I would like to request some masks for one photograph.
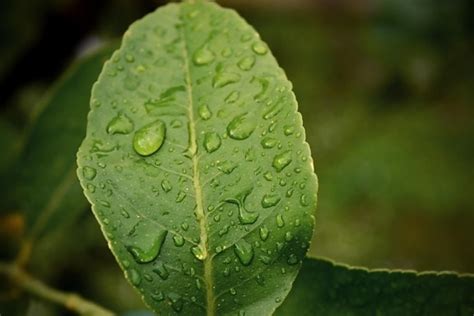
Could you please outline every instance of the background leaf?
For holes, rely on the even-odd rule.
[[[307,258],[295,282],[292,290],[282,306],[277,311],[275,315],[400,315],[472,315],[474,311],[474,275],[461,275],[451,272],[426,272],[418,273],[413,271],[391,270],[370,270],[337,264],[325,259]]]
[[[106,64],[93,90],[87,136],[78,154],[78,175],[111,248],[129,280],[142,294],[144,299],[154,310],[164,314],[184,313],[191,314],[269,313],[278,306],[289,291],[311,239],[317,186],[308,145],[304,141],[304,132],[290,83],[258,34],[231,10],[225,10],[212,3],[167,5],[132,25],[126,33],[121,47]]]

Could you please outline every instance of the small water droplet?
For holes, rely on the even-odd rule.
[[[199,245],[191,248],[191,251],[195,258],[201,261],[205,260],[206,256],[207,258],[207,252],[201,248],[203,247]]]
[[[281,199],[278,194],[265,194],[262,199],[261,203],[262,207],[267,208],[274,206],[278,203]]]
[[[133,141],[133,146],[136,152],[143,156],[148,156],[158,151],[164,142],[166,131],[166,127],[164,122],[160,120],[156,120],[156,121],[144,126],[135,133]]]
[[[231,72],[217,72],[213,79],[213,87],[216,88],[220,88],[236,82],[240,81],[241,76],[237,73]]]
[[[294,132],[294,126],[290,125],[286,125],[282,128],[284,128],[284,134],[287,136],[289,136],[293,134]]]
[[[126,54],[125,56],[125,60],[130,63],[134,62],[135,60],[134,56],[130,54]]]
[[[175,312],[179,313],[182,311],[183,305],[184,304],[183,301],[182,297],[178,294],[174,293],[170,293],[168,296],[169,300],[170,298],[171,306]]]
[[[238,91],[233,91],[223,100],[227,103],[230,104],[235,102],[239,99],[240,95],[240,92]]]
[[[172,188],[171,183],[167,180],[165,179],[161,181],[161,186],[164,192],[169,192]]]
[[[221,140],[219,136],[216,132],[206,132],[204,136],[204,146],[207,152],[210,153],[214,152],[215,151],[220,148],[221,144]]]
[[[248,265],[250,264],[252,260],[254,255],[254,251],[252,245],[243,239],[240,239],[234,246],[234,251],[240,262],[244,265]]]
[[[291,254],[288,256],[287,263],[290,265],[296,265],[299,261],[295,254]]]
[[[249,113],[245,113],[235,117],[227,126],[227,131],[230,137],[237,140],[243,140],[247,138],[252,134],[256,127],[256,123],[253,117],[248,114]]]
[[[259,42],[255,42],[252,46],[252,49],[255,53],[259,55],[263,55],[267,53],[268,49],[265,43],[258,41]]]
[[[90,184],[86,184],[88,185],[86,186],[88,191],[92,193],[94,193],[96,189],[96,186],[92,184],[88,183]]]
[[[238,194],[235,198],[231,198],[225,199],[225,202],[231,203],[232,204],[237,205],[239,212],[238,218],[239,218],[240,223],[246,225],[255,223],[259,216],[259,213],[253,212],[251,212],[247,210],[245,205],[245,201],[248,195],[252,192],[253,188],[250,188]]]
[[[214,60],[215,56],[213,52],[206,46],[208,45],[205,45],[199,49],[194,53],[193,57],[193,61],[195,65],[200,66],[205,65],[210,63]]]
[[[204,120],[207,120],[211,118],[212,117],[212,113],[209,108],[207,104],[201,104],[198,108],[198,113],[200,117]]]
[[[262,226],[261,228],[260,226],[259,233],[260,237],[262,241],[266,241],[269,235],[269,231],[267,227],[266,226]]]
[[[234,288],[230,288],[229,291],[230,294],[232,295],[236,295],[237,293],[235,289]]]
[[[292,162],[291,153],[291,151],[289,150],[276,155],[273,160],[272,166],[274,167],[277,172],[280,172]]]
[[[152,299],[158,302],[160,302],[164,300],[165,298],[164,292],[160,291],[159,292],[155,294],[156,293],[152,293],[151,295]]]
[[[300,197],[300,204],[303,206],[308,206],[309,204],[307,197],[305,194],[302,194]]]
[[[272,148],[276,146],[278,142],[278,140],[272,137],[266,137],[262,139],[261,144],[263,148],[268,149]]]
[[[108,124],[106,129],[109,134],[128,134],[133,130],[134,126],[132,120],[126,115],[122,113],[120,113],[112,119]]]
[[[169,272],[166,267],[162,262],[161,262],[156,265],[156,267],[152,271],[158,275],[162,280],[164,280],[168,279],[169,275]]]
[[[185,241],[183,237],[184,236],[178,235],[174,235],[173,238],[174,244],[178,247],[179,247],[183,246]]]
[[[82,170],[84,178],[88,180],[93,180],[95,178],[96,174],[96,169],[95,169],[91,167],[85,166]]]
[[[247,71],[253,68],[256,59],[255,58],[252,54],[251,56],[243,57],[238,63],[238,67],[242,70]]]
[[[175,201],[178,203],[182,202],[185,198],[186,197],[186,193],[182,191],[179,191],[178,193]]]
[[[150,239],[148,234],[144,234],[141,240],[134,244],[130,245],[126,247],[127,249],[138,263],[147,263],[153,261],[159,254],[167,234],[167,230],[159,229],[154,229],[153,232],[154,236]],[[136,245],[140,241],[140,246]]]
[[[290,241],[293,239],[293,234],[289,231],[285,233],[285,240],[289,242]]]
[[[138,286],[141,282],[141,277],[138,272],[134,269],[131,269],[127,270],[127,276],[130,281],[134,286]]]
[[[284,227],[285,223],[282,215],[280,213],[276,218],[277,226],[280,228]]]

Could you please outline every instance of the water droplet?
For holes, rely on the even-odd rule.
[[[259,55],[263,55],[267,53],[268,50],[266,44],[260,41],[259,42],[255,42],[252,46],[252,50],[257,54]]]
[[[182,223],[181,226],[181,228],[185,231],[187,231],[189,227],[190,226],[186,223]]]
[[[252,56],[243,57],[238,63],[238,67],[242,70],[247,71],[253,68],[253,67],[255,63],[255,58],[252,54]]]
[[[247,138],[252,134],[256,127],[256,123],[253,117],[248,114],[247,112],[236,117],[229,123],[227,127],[227,131],[230,137],[237,140],[243,140]]]
[[[186,195],[186,193],[182,191],[179,191],[178,193],[175,201],[179,203],[183,201],[185,199]]]
[[[293,234],[289,231],[285,233],[285,240],[289,242],[290,241],[293,239]]]
[[[229,104],[236,102],[239,98],[240,96],[240,92],[238,91],[232,91],[224,100],[225,102]]]
[[[205,45],[199,49],[195,52],[193,56],[193,60],[194,64],[198,66],[205,65],[210,63],[214,60],[215,56],[213,52],[206,46],[208,45]]]
[[[307,196],[304,194],[303,193],[300,197],[300,204],[303,206],[308,206],[309,204],[308,199],[307,201]]]
[[[241,76],[237,73],[231,72],[217,72],[213,79],[213,87],[216,88],[220,88],[236,82],[240,81]]]
[[[198,108],[198,113],[200,117],[204,120],[207,120],[211,118],[212,117],[212,113],[209,108],[207,104],[201,104]]]
[[[126,54],[125,59],[127,62],[131,63],[135,61],[135,60],[134,56],[130,54]]]
[[[167,230],[154,228],[152,229],[142,232],[141,238],[133,244],[126,247],[127,249],[138,263],[147,263],[152,261],[159,255],[162,246],[165,240],[167,234]],[[149,227],[145,225],[143,229],[147,228]],[[155,234],[150,238],[151,233]]]
[[[127,277],[134,286],[138,286],[141,282],[141,278],[138,272],[134,269],[130,269],[128,270],[127,271]]]
[[[182,297],[178,294],[174,293],[170,293],[168,296],[169,300],[170,298],[171,306],[175,312],[180,313],[183,307],[183,301]]]
[[[184,93],[186,90],[185,86],[179,85],[181,86],[174,86],[167,89],[161,93],[158,99],[150,99],[146,101],[144,105],[147,112],[149,113],[164,107],[176,105],[176,100],[177,96],[176,95],[181,92]]]
[[[221,145],[221,140],[219,136],[216,132],[206,132],[204,136],[204,146],[205,148],[208,153],[211,153],[217,150]]]
[[[295,254],[290,254],[288,257],[287,262],[290,265],[296,265],[299,261]]]
[[[158,275],[162,280],[164,280],[168,279],[169,275],[169,272],[164,264],[160,262],[156,266],[152,271]]]
[[[167,180],[165,179],[161,181],[161,186],[164,192],[169,192],[172,188],[171,183]]]
[[[126,77],[125,76],[124,82],[123,80],[125,90],[134,91],[139,87],[141,82],[138,76],[136,75],[130,75]]]
[[[263,148],[268,149],[275,147],[277,145],[278,141],[277,139],[270,137],[266,137],[262,139],[261,144]]]
[[[274,167],[277,172],[280,172],[292,162],[291,153],[291,151],[289,150],[276,155],[273,160],[272,166]]]
[[[234,251],[242,265],[248,265],[250,264],[252,260],[254,255],[254,251],[252,245],[243,239],[240,239],[234,246]]]
[[[92,193],[94,193],[96,189],[96,186],[92,184],[88,183],[90,184],[86,184],[88,185],[86,186],[88,191]]]
[[[262,207],[267,208],[274,206],[282,199],[276,194],[265,194],[262,199],[261,203]]]
[[[276,218],[277,226],[280,228],[284,227],[285,223],[282,215],[280,213]]]
[[[191,248],[191,251],[195,258],[201,261],[203,261],[207,256],[207,252],[201,248],[203,247],[199,245]]]
[[[173,238],[174,244],[178,247],[179,247],[183,246],[185,241],[183,237],[180,235],[174,235]]]
[[[164,292],[160,291],[159,292],[155,294],[156,293],[152,293],[151,295],[152,299],[158,302],[160,302],[164,300],[165,298]]]
[[[228,160],[223,160],[225,161],[220,161],[217,163],[217,167],[218,169],[226,174],[228,174],[232,173],[235,168],[237,168],[237,165],[234,163]]]
[[[253,188],[249,188],[249,189],[244,191],[239,194],[234,198],[229,198],[224,201],[232,204],[237,205],[239,212],[238,218],[239,218],[240,223],[246,225],[255,223],[259,216],[259,213],[253,212],[251,212],[247,210],[245,205],[245,201],[248,195],[252,192]]]
[[[232,295],[236,295],[237,293],[235,289],[234,288],[230,288],[229,291],[230,294]]]
[[[166,127],[164,122],[160,120],[156,120],[156,121],[144,126],[135,133],[133,141],[133,146],[136,152],[143,156],[148,156],[158,151],[164,142],[166,131]]]
[[[273,175],[272,174],[270,171],[268,171],[264,173],[264,177],[267,181],[271,181],[273,179]]]
[[[260,237],[262,241],[266,241],[269,235],[269,231],[267,227],[266,226],[262,226],[261,228],[260,226],[259,233]]]
[[[84,178],[88,180],[93,180],[95,178],[96,174],[96,169],[95,169],[91,167],[85,166],[82,170]]]
[[[294,126],[290,125],[285,125],[284,128],[284,134],[287,136],[289,136],[293,134],[294,132]]]
[[[112,119],[108,124],[106,129],[109,134],[128,134],[132,131],[134,127],[133,123],[130,118],[126,115],[122,113],[120,113]]]

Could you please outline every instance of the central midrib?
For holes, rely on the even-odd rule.
[[[215,316],[215,307],[212,276],[212,260],[208,250],[207,220],[204,211],[202,194],[199,171],[199,163],[197,153],[197,146],[196,129],[194,116],[193,95],[191,76],[189,64],[189,54],[183,25],[181,29],[181,33],[184,44],[183,47],[184,69],[186,77],[186,88],[188,95],[188,113],[189,127],[190,149],[192,160],[193,182],[196,200],[196,213],[200,228],[200,241],[199,246],[203,253],[204,273],[204,277],[206,288],[206,298],[207,316]]]

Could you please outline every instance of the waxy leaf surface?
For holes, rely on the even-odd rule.
[[[451,272],[421,272],[397,270],[368,270],[364,268],[356,268],[334,263],[324,259],[306,258],[291,291],[284,303],[277,310],[275,315],[300,315],[304,316],[323,315],[353,315],[357,316],[374,315],[472,315],[474,311],[474,275],[461,275]]]
[[[133,24],[125,34],[121,46],[106,64],[93,89],[86,137],[78,153],[78,176],[112,250],[130,283],[141,293],[145,302],[158,314],[209,315],[244,315],[271,314],[287,295],[300,267],[312,235],[317,186],[310,152],[291,85],[266,45],[249,25],[233,11],[224,9],[213,3],[199,3],[169,4]]]

